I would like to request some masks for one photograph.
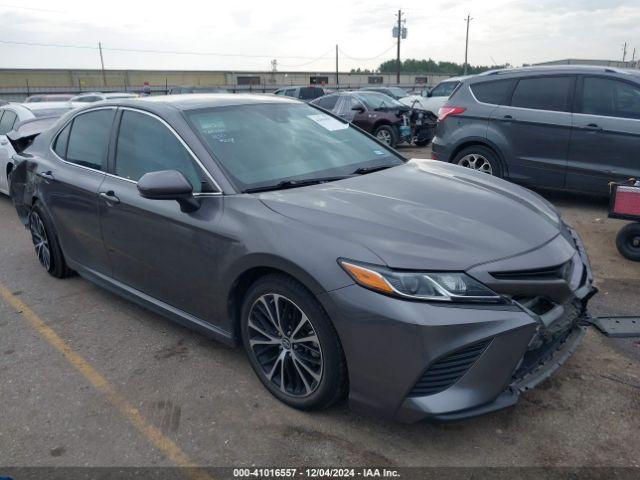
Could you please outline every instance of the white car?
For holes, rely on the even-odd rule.
[[[0,104],[0,193],[9,195],[9,178],[13,165],[13,156],[16,153],[7,137],[7,133],[14,129],[14,127],[22,122],[36,118],[53,117],[58,117],[75,107],[70,102],[36,102],[27,104],[13,103]]]
[[[444,105],[450,96],[455,90],[462,80],[469,77],[453,77],[439,83],[431,89],[424,88],[420,95],[411,95],[400,99],[400,102],[410,107],[429,111],[436,115],[438,114],[438,110]]]
[[[129,98],[136,98],[140,96],[134,93],[120,92],[111,92],[107,93],[95,92],[86,92],[88,93],[81,94],[71,98],[69,101],[73,103],[90,103],[99,101],[120,99]]]

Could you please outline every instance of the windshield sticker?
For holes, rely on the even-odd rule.
[[[387,154],[383,151],[379,150],[374,150],[373,152],[374,154],[382,156],[382,155],[386,155]]]
[[[323,114],[316,114],[312,115],[308,115],[307,118],[308,118],[324,128],[329,131],[334,131],[347,129],[350,125],[347,123],[343,123],[336,119],[327,115]]]

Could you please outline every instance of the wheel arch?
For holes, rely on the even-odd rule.
[[[508,174],[509,172],[508,167],[503,155],[498,147],[487,139],[478,137],[479,138],[470,138],[466,139],[460,143],[453,149],[449,159],[449,163],[453,163],[457,155],[464,149],[473,146],[481,146],[490,149],[496,156],[502,169],[503,177],[508,178]]]
[[[309,291],[326,311],[319,294],[326,291],[316,279],[302,268],[292,262],[281,257],[271,255],[255,254],[247,257],[233,268],[228,276],[234,279],[229,285],[226,297],[226,310],[231,326],[233,335],[236,340],[241,339],[240,328],[240,318],[242,307],[242,302],[246,294],[254,283],[265,276],[272,274],[283,274],[297,281]]]

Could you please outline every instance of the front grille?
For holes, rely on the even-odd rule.
[[[570,277],[572,269],[572,261],[570,260],[560,265],[538,269],[514,271],[492,272],[491,275],[498,280],[509,280],[532,281],[559,280],[565,280]]]
[[[431,364],[416,383],[408,396],[412,397],[432,395],[445,390],[458,381],[473,365],[491,342],[491,339],[481,342],[475,343],[439,359]]]

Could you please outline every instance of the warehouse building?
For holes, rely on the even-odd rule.
[[[294,85],[306,85],[313,84],[324,85],[330,88],[357,88],[368,85],[397,85],[395,74],[369,74],[340,72],[336,81],[336,72],[273,72],[189,71],[157,70],[115,70],[45,69],[0,69],[0,98],[15,101],[22,101],[28,95],[44,93],[77,93],[91,91],[141,91],[143,86],[148,84],[154,94],[164,94],[173,86],[206,87],[220,87],[235,91],[271,92],[279,88]],[[433,86],[447,77],[442,75],[430,74],[402,74],[399,85],[409,89]]]

